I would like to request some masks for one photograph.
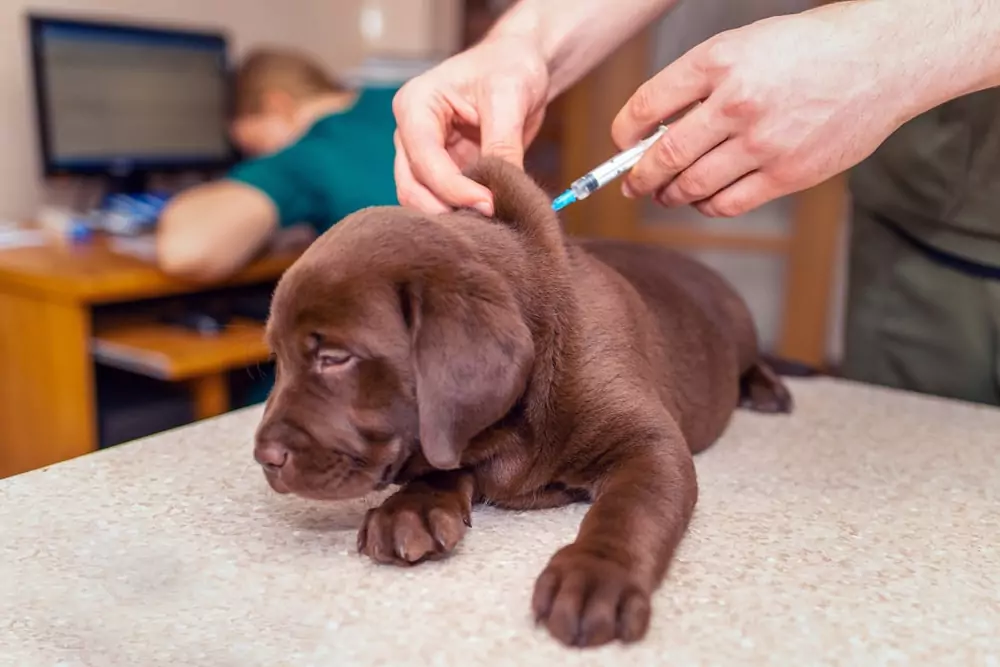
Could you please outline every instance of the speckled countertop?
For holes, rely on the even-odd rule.
[[[0,665],[22,667],[97,667],[345,665],[721,665],[996,665],[1000,659],[1000,411],[816,379],[792,384],[799,407],[790,420],[740,413],[724,440],[697,459],[702,491],[698,513],[670,577],[656,595],[651,633],[643,644],[581,652],[562,648],[529,621],[529,599],[534,578],[554,550],[572,538],[586,507],[518,514],[494,510],[477,510],[473,529],[452,559],[407,570],[376,566],[354,554],[355,533],[366,502],[323,505],[271,494],[251,459],[250,440],[259,412],[246,411],[0,482]]]

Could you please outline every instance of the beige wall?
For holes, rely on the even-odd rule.
[[[30,10],[86,16],[99,16],[132,21],[164,21],[173,24],[226,29],[230,33],[235,54],[251,45],[266,43],[293,45],[311,52],[336,71],[358,64],[365,52],[358,27],[360,0],[129,0],[2,0],[0,6],[0,146],[0,220],[22,219],[34,214],[40,201],[58,196],[44,188],[39,176],[29,83],[28,49],[23,15]]]
[[[360,0],[361,30],[367,52],[384,56],[425,58],[453,53],[459,47],[461,35],[461,9],[463,3],[459,0]]]

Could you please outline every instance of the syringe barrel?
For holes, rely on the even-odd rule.
[[[606,161],[572,183],[570,188],[579,200],[584,199],[597,190],[616,179],[622,174],[635,166],[646,150],[655,143],[666,130],[666,126],[660,126],[656,133],[629,149],[623,151]]]
[[[572,183],[570,188],[579,201],[586,198],[600,187],[600,184],[593,174],[593,171],[581,177]]]

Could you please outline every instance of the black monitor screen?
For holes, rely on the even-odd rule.
[[[126,173],[137,170],[163,170],[183,168],[210,168],[228,163],[232,151],[227,135],[228,83],[226,38],[219,34],[174,31],[34,17],[30,21],[39,128],[46,173]]]

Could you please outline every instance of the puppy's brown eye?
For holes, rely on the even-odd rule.
[[[345,350],[335,349],[322,349],[317,352],[317,359],[320,370],[326,370],[345,365],[354,359],[353,355],[349,352]]]

